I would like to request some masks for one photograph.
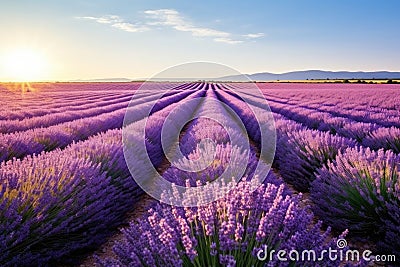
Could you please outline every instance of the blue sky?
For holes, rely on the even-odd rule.
[[[17,1],[2,1],[0,12],[0,56],[5,57],[14,49],[28,49],[37,53],[46,61],[46,70],[41,77],[55,80],[118,77],[138,78],[151,76],[173,65],[194,61],[207,61],[225,64],[244,73],[264,72],[281,72],[310,69],[337,70],[383,70],[400,71],[400,53],[398,48],[400,41],[400,30],[399,1],[335,0],[318,1],[312,0],[256,1],[145,1],[33,1],[21,0]],[[4,65],[0,79],[7,79],[6,70]]]

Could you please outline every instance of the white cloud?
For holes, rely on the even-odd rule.
[[[112,24],[112,27],[129,32],[142,32],[147,30],[149,28],[145,27],[139,27],[130,23],[122,22],[118,22],[120,23],[116,23]]]
[[[149,30],[149,28],[143,25],[126,22],[121,18],[119,16],[113,15],[106,15],[105,16],[97,17],[89,16],[79,17],[76,18],[80,19],[93,20],[97,22],[98,23],[105,24],[109,24],[113,27],[127,32],[143,32]]]
[[[243,41],[239,40],[233,40],[229,38],[224,37],[220,37],[218,38],[214,38],[213,40],[217,42],[225,43],[230,44],[234,44],[243,43]]]
[[[91,20],[101,24],[107,24],[114,28],[128,32],[142,32],[150,30],[155,27],[159,26],[170,27],[178,31],[190,33],[192,36],[201,37],[207,37],[212,38],[213,41],[221,43],[232,44],[236,44],[243,43],[245,39],[256,39],[264,36],[264,33],[252,33],[241,35],[206,27],[203,27],[195,25],[183,16],[176,10],[172,9],[158,9],[156,10],[148,10],[144,11],[145,17],[145,21],[141,23],[134,23],[128,22],[116,15],[106,15],[98,17],[90,16],[77,17],[78,19]]]
[[[218,42],[222,42],[232,44],[242,43],[238,40],[233,40],[229,37],[233,34],[227,32],[214,29],[196,26],[186,20],[178,11],[171,9],[160,9],[158,10],[148,10],[143,13],[148,14],[148,18],[152,20],[146,24],[151,25],[158,25],[167,26],[171,27],[176,30],[186,32],[191,32],[192,36],[203,37],[214,37],[214,41]]]
[[[266,35],[263,33],[249,33],[251,34],[242,35],[247,38],[252,38],[252,39],[264,37]]]

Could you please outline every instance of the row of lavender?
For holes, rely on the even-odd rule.
[[[400,157],[389,150],[385,152],[383,149],[372,151],[368,148],[358,146],[356,141],[321,131],[308,129],[302,125],[278,115],[276,119],[277,137],[278,137],[275,164],[285,181],[291,184],[299,191],[311,191],[311,198],[314,203],[313,208],[314,212],[332,226],[339,230],[349,229],[353,237],[368,238],[377,244],[379,250],[384,253],[392,253],[399,256],[400,244],[398,237],[400,233],[400,226],[399,222],[400,214]],[[247,116],[246,103],[240,101],[232,95],[220,90],[219,95],[224,102],[229,104],[239,112],[243,111],[241,115],[247,123],[249,129],[256,129],[248,132],[252,138],[256,138],[258,129],[253,127],[258,123],[253,116]],[[251,106],[255,111],[258,106]]]
[[[14,158],[22,158],[28,155],[37,154],[43,151],[50,151],[59,148],[63,148],[75,141],[83,140],[93,135],[110,129],[121,128],[126,111],[127,103],[123,103],[120,109],[110,112],[103,113],[94,117],[88,117],[67,122],[44,128],[36,128],[21,132],[6,134],[0,134],[0,162]],[[180,92],[174,90],[165,94],[162,92],[153,92],[152,95],[144,97],[140,96],[132,100],[130,103],[132,111],[138,113],[137,120],[144,118],[147,114],[140,112],[153,105],[155,101],[162,97],[153,110],[154,113],[169,104],[171,100],[178,101],[194,92],[187,90]]]
[[[290,107],[282,106],[283,107],[270,106],[273,110],[291,119],[306,125],[307,127],[321,131],[326,131],[357,140],[362,145],[376,149],[383,148],[392,150],[400,154],[400,129],[396,126],[384,127],[372,122],[358,122],[349,118],[339,117],[322,112],[316,112],[310,109],[297,107],[292,109]]]
[[[400,128],[395,126],[385,127],[372,122],[359,122],[350,118],[342,117],[337,117],[329,113],[316,111],[315,110],[299,106],[291,107],[284,104],[277,104],[269,102],[272,111],[283,115],[289,119],[300,123],[311,129],[322,131],[328,131],[331,133],[355,140],[365,147],[369,147],[375,150],[382,148],[387,150],[390,149],[396,153],[400,153]],[[257,106],[264,101],[245,91],[246,101]]]
[[[48,96],[44,96],[41,94],[35,94],[36,103],[26,103],[26,100],[22,101],[15,101],[14,103],[15,107],[10,107],[10,103],[5,102],[8,108],[7,110],[3,110],[0,115],[1,121],[24,120],[35,117],[44,116],[44,115],[60,113],[72,111],[76,111],[105,106],[115,103],[115,100],[126,97],[132,94],[134,90],[131,92],[127,91],[103,92],[99,92],[96,94],[82,92],[79,96],[72,98],[67,98],[58,100],[53,99],[58,95],[54,93]],[[48,97],[52,100],[47,103],[45,101],[40,106],[37,100]]]
[[[112,100],[133,94],[139,87],[141,83],[109,84],[97,84],[61,83],[41,83],[37,84],[32,84],[34,91],[25,94],[18,90],[18,84],[14,85],[6,84],[0,84],[0,93],[2,96],[0,102],[5,108],[0,113],[0,120],[7,120],[24,119],[63,111],[63,109],[68,110],[73,110],[77,107],[88,104],[96,105],[96,102],[100,102],[103,100]],[[15,90],[11,87],[16,86]]]
[[[0,104],[5,107],[0,113],[0,121],[11,121],[25,120],[31,118],[66,112],[83,110],[110,105],[123,98],[130,97],[139,89],[142,83],[134,83],[112,84],[105,83],[99,84],[88,83],[84,84],[75,83],[35,84],[34,87],[38,86],[37,90],[29,93],[23,94],[20,92],[9,92],[5,86],[0,83],[0,93],[2,97],[0,100]],[[173,88],[189,86],[186,84],[166,83],[168,84],[154,84],[150,91],[141,90],[140,94],[147,95],[161,90],[165,91]]]
[[[115,257],[99,261],[101,265],[108,266],[261,266],[267,264],[274,266],[287,266],[288,262],[281,263],[275,256],[269,259],[261,260],[257,258],[258,252],[267,246],[269,250],[291,250],[295,249],[299,251],[313,249],[318,253],[330,246],[335,246],[335,239],[329,239],[329,229],[325,232],[321,231],[321,221],[314,225],[312,214],[308,212],[308,207],[300,207],[300,197],[292,195],[282,182],[271,173],[266,178],[265,184],[261,186],[255,182],[254,169],[260,163],[256,156],[256,148],[243,152],[244,147],[233,146],[232,141],[240,136],[247,137],[229,111],[217,101],[214,85],[210,85],[204,101],[194,116],[199,118],[192,121],[181,138],[180,145],[183,155],[180,168],[171,166],[163,174],[163,178],[182,186],[200,186],[219,178],[226,168],[240,169],[240,165],[246,164],[246,172],[240,178],[239,184],[223,198],[199,207],[178,207],[160,203],[151,208],[146,214],[123,230],[124,240],[117,242],[114,248]],[[183,171],[182,165],[189,165],[191,160],[203,160],[211,150],[210,146],[195,146],[202,141],[211,139],[215,143],[216,149],[214,160],[207,168],[199,172]],[[237,183],[234,181],[226,184],[212,183],[213,187],[207,195],[222,191]],[[319,262],[325,266],[335,266],[339,263],[327,259]],[[242,154],[233,160],[228,157],[234,149]],[[200,197],[198,196],[184,195],[187,199]],[[226,129],[230,129],[231,135],[227,136]],[[233,171],[227,176],[238,174]],[[298,264],[302,263],[300,258]]]
[[[47,104],[45,100],[41,105],[38,104],[38,100],[49,96],[35,95],[37,102],[27,104],[25,99],[23,102],[14,100],[14,107],[4,100],[4,105],[7,105],[7,110],[3,110],[0,115],[0,121],[13,120],[21,120],[34,117],[48,115],[46,114],[58,113],[66,111],[74,111],[84,109],[104,106],[108,104],[108,101],[114,101],[114,100],[128,95],[128,92],[117,92],[112,93],[108,92],[100,92],[97,94],[82,93],[79,97],[72,99],[67,98],[62,100],[55,100],[54,98],[56,94],[51,95],[51,102]]]
[[[295,101],[293,100],[283,100],[278,97],[272,97],[268,95],[266,96],[269,102],[284,105],[288,107],[300,107],[312,110],[316,112],[325,112],[337,117],[341,117],[348,118],[358,121],[365,122],[371,122],[379,124],[387,127],[400,125],[396,119],[400,114],[400,112],[396,109],[370,108],[367,106],[361,105],[358,103],[348,104],[345,106],[327,101],[323,104],[319,103],[304,101],[301,99]]]
[[[29,156],[22,160],[14,160],[0,164],[0,179],[1,183],[0,196],[0,248],[2,252],[0,256],[0,265],[5,266],[46,265],[67,260],[66,256],[100,244],[111,231],[123,221],[124,214],[135,206],[136,197],[143,194],[132,178],[126,165],[123,153],[121,129],[106,132],[70,146],[63,150],[58,150],[36,156]],[[168,101],[163,102],[164,107],[143,120],[158,122],[158,126],[152,130],[157,132],[162,123],[158,118],[166,116],[183,97],[179,94],[175,97],[167,97]],[[203,92],[199,91],[186,95],[189,99],[199,97]]]
[[[47,127],[58,124],[75,120],[83,118],[94,117],[104,113],[112,112],[126,107],[131,99],[131,96],[124,96],[126,97],[119,98],[113,101],[108,102],[106,106],[102,106],[91,108],[81,107],[77,110],[69,111],[61,111],[57,113],[52,113],[45,115],[41,116],[37,116],[30,118],[19,120],[6,120],[0,121],[0,133],[13,133],[17,132],[24,131],[36,128]]]
[[[47,114],[28,118],[11,120],[0,120],[0,133],[11,133],[41,127],[46,127],[82,118],[94,117],[101,114],[121,109],[126,107],[131,99],[134,92],[130,92],[124,94],[124,95],[111,100],[108,98],[102,99],[98,99],[93,107],[93,104],[87,105],[84,98],[82,98],[78,101],[74,102],[77,107],[70,110],[71,105],[60,107],[52,112]],[[156,94],[161,94],[160,90],[153,90],[149,92],[141,92],[140,97],[150,96]],[[185,84],[173,89],[176,90],[183,90],[191,87],[191,84]],[[44,106],[40,109],[47,109],[48,107]],[[138,99],[137,95],[134,99]],[[165,92],[165,89],[161,90]]]
[[[288,100],[283,99],[279,96],[284,92],[284,88],[281,92],[274,92],[264,88],[263,92],[266,92],[266,97],[270,104],[278,109],[293,110],[299,109],[305,111],[309,114],[319,114],[315,116],[324,116],[328,118],[337,118],[344,119],[367,123],[372,123],[381,126],[390,127],[395,126],[399,127],[400,125],[398,118],[400,113],[398,108],[391,109],[377,108],[371,108],[371,105],[361,104],[364,98],[370,95],[374,95],[377,99],[378,93],[383,94],[387,97],[392,97],[391,101],[396,104],[396,91],[393,87],[390,91],[385,91],[384,88],[374,93],[366,91],[361,92],[344,92],[347,98],[350,98],[352,94],[358,96],[358,101],[351,103],[347,100],[341,99],[341,101],[329,98],[318,99],[318,102],[314,101],[310,103],[306,99],[301,98],[296,101],[290,99]],[[236,90],[244,89],[246,93],[246,85],[233,85]],[[308,93],[311,95],[316,94],[320,91],[318,91]],[[275,97],[270,95],[275,93]],[[231,87],[233,86],[228,84],[227,86]],[[297,94],[292,92],[295,96]],[[297,93],[300,94],[301,90]]]
[[[339,85],[329,84],[282,84],[278,85],[270,84],[258,84],[267,99],[275,100],[289,104],[303,105],[309,107],[327,109],[333,113],[338,112],[337,116],[343,112],[347,114],[354,112],[363,111],[371,112],[372,114],[385,113],[390,116],[399,116],[400,101],[400,97],[397,92],[400,85],[392,84],[394,85],[383,84],[363,85],[351,84],[347,85],[343,84]]]

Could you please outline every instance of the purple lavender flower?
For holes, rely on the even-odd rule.
[[[369,134],[363,141],[363,145],[364,145],[376,150],[382,148],[386,150],[391,150],[396,153],[400,153],[400,128],[395,127],[387,128],[382,127],[377,129]]]
[[[315,204],[314,209],[315,213],[322,218],[330,225],[340,230],[348,228],[351,233],[372,238],[374,240],[384,240],[383,236],[387,235],[386,248],[389,241],[393,251],[398,251],[399,247],[395,237],[400,234],[399,229],[400,185],[400,176],[399,167],[400,157],[392,152],[382,150],[372,151],[368,148],[357,147],[347,149],[343,152],[339,152],[334,162],[330,163],[321,169],[311,188],[311,197]]]
[[[117,258],[103,261],[103,265],[107,262],[114,262],[118,265],[125,266],[133,264],[135,259],[130,260],[130,255],[136,255],[145,266],[149,266],[148,262],[155,263],[154,267],[174,264],[178,266],[213,266],[217,265],[230,266],[262,266],[267,262],[259,261],[254,253],[254,248],[266,245],[271,249],[315,249],[317,253],[333,245],[335,240],[329,240],[329,230],[321,234],[321,223],[313,225],[313,215],[305,208],[300,207],[300,197],[284,195],[284,185],[265,184],[251,193],[252,181],[242,181],[224,198],[205,206],[194,208],[180,208],[159,204],[135,223],[131,223],[130,227],[124,230],[124,240],[117,242],[114,249]],[[162,229],[157,227],[160,223],[167,224],[163,228],[169,231],[168,244],[161,233]],[[274,258],[267,263],[271,265],[278,264],[278,260]],[[144,235],[150,236],[146,242],[142,241]],[[163,257],[160,257],[159,251],[164,251]],[[189,212],[191,218],[185,217]],[[206,228],[208,224],[212,230]],[[153,242],[151,246],[149,239]]]
[[[304,191],[308,191],[311,183],[315,178],[316,173],[318,169],[324,166],[330,161],[334,159],[339,152],[349,147],[355,147],[355,141],[341,137],[332,135],[326,132],[306,130],[300,130],[302,131],[288,132],[286,137],[278,139],[277,150],[277,157],[276,159],[280,168],[280,172],[285,181],[293,185],[297,190]]]

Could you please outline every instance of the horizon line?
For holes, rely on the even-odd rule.
[[[283,72],[270,72],[266,71],[250,73],[242,74],[230,75],[218,77],[197,78],[191,77],[186,77],[176,78],[178,77],[160,78],[153,77],[147,78],[137,78],[115,77],[89,78],[82,78],[60,79],[26,80],[28,81],[18,80],[10,80],[8,79],[0,80],[1,83],[22,83],[59,82],[114,82],[129,82],[152,81],[198,81],[205,80],[209,81],[223,79],[228,77],[241,76],[248,76],[262,74],[280,75],[296,73],[297,72],[319,72],[338,73],[342,72],[347,73],[379,73],[383,72],[390,73],[400,73],[400,71],[384,70],[367,71],[363,70],[352,71],[346,70],[332,70],[310,69],[305,69],[303,70],[295,70]],[[366,78],[353,78],[357,80],[360,79],[374,80],[396,79],[400,79],[400,77],[373,78],[364,77]],[[349,78],[325,78],[328,80],[338,80],[347,79]],[[307,78],[313,80],[325,80],[322,78]],[[266,80],[267,81],[275,81],[274,79]],[[251,81],[256,81],[249,78],[247,78]],[[284,79],[287,80],[296,80],[294,79]]]

